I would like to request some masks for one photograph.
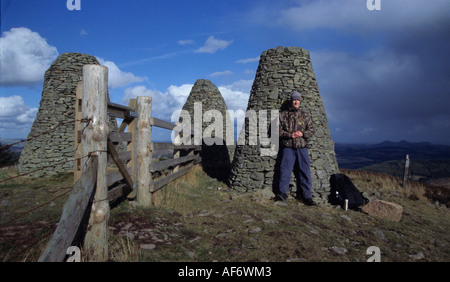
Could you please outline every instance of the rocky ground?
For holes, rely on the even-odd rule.
[[[365,262],[373,256],[373,246],[380,250],[380,261],[394,261],[450,261],[450,219],[446,206],[427,197],[422,184],[410,184],[407,189],[403,189],[397,179],[363,172],[345,171],[360,190],[372,200],[378,199],[398,204],[403,208],[399,222],[369,215],[360,211],[345,211],[338,207],[323,205],[308,207],[291,197],[286,203],[273,201],[271,191],[260,190],[254,193],[244,194],[231,190],[223,183],[209,177],[200,168],[164,188],[154,197],[156,205],[150,208],[142,209],[135,206],[133,201],[124,201],[112,210],[109,223],[110,237],[110,260],[115,261],[234,262],[268,262],[338,261]],[[36,261],[45,247],[58,221],[61,208],[65,201],[63,194],[71,184],[72,179],[63,177],[52,181],[43,179],[11,184],[3,184],[0,188],[2,199],[0,229],[0,261]]]
[[[182,181],[171,187],[160,198],[158,207],[142,210],[123,205],[112,221],[110,229],[115,237],[125,241],[133,246],[125,257],[119,243],[115,245],[122,259],[144,261],[272,261],[280,262],[294,261],[367,261],[371,256],[367,254],[368,248],[374,246],[380,249],[380,261],[450,261],[450,242],[448,236],[450,225],[447,208],[441,204],[411,196],[415,191],[397,191],[396,187],[389,189],[380,187],[374,190],[369,186],[362,187],[371,199],[379,198],[399,204],[404,208],[399,222],[371,216],[361,211],[345,211],[338,207],[324,206],[308,207],[291,197],[287,203],[272,201],[270,191],[261,191],[250,194],[240,194],[229,189],[213,179],[202,178],[195,186]],[[361,186],[361,180],[355,175],[356,182]]]

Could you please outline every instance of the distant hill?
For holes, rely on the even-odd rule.
[[[8,149],[12,152],[19,153],[23,150],[25,142],[23,142],[18,144],[17,144],[9,148],[11,149]],[[0,143],[4,146],[11,144],[16,143],[22,140],[23,139],[0,139]]]
[[[24,143],[20,143],[13,146],[0,150],[3,151],[5,150],[12,153],[12,158],[7,157],[5,161],[5,157],[0,158],[1,159],[0,163],[0,167],[7,166],[11,165],[18,162],[20,157],[20,154],[24,147]],[[22,139],[0,139],[0,148],[2,148],[5,146],[19,142]]]
[[[409,170],[409,176],[417,180],[435,179],[444,178],[450,178],[450,159],[442,160],[419,160],[411,160]],[[387,174],[392,175],[398,177],[403,177],[405,162],[404,160],[393,160],[359,168],[361,170]]]
[[[407,154],[408,154],[411,160],[441,160],[450,159],[450,146],[440,145],[435,145],[427,142],[413,143],[405,141],[395,142],[385,141],[378,144],[351,144],[335,143],[335,150],[338,163],[340,168],[351,169],[357,169],[389,161],[404,160]]]
[[[410,158],[410,168],[409,175],[414,179],[429,182],[437,179],[450,178],[450,146],[432,144],[428,142],[413,143],[405,141],[395,142],[385,141],[378,144],[366,145],[368,144],[348,144],[336,143],[335,148],[339,168],[344,169],[356,169],[392,175],[398,177],[402,177],[404,169],[406,155],[408,154]]]
[[[392,175],[400,177],[403,175],[404,161],[407,153],[411,160],[411,175],[422,177],[429,179],[444,178],[450,178],[450,146],[432,144],[428,142],[413,143],[406,141],[395,142],[389,141],[385,141],[378,144],[353,144],[335,143],[335,150],[339,168],[344,169],[358,169]],[[10,151],[14,153],[17,161],[25,143],[20,143],[10,148]],[[21,140],[19,139],[0,139],[2,145],[12,144]],[[163,157],[163,154],[157,157]]]

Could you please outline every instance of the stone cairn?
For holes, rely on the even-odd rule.
[[[203,137],[203,133],[211,134],[211,138],[217,138],[215,144],[211,145],[205,144],[207,138],[202,138],[202,151],[201,153],[203,170],[209,175],[223,181],[227,181],[229,176],[231,161],[234,151],[234,141],[227,143],[227,125],[231,122],[227,107],[223,98],[219,90],[211,81],[204,79],[198,79],[195,83],[182,109],[189,113],[191,120],[191,129],[195,130],[195,123],[202,126],[198,128],[202,132],[197,132],[193,139],[193,143],[195,138]],[[222,123],[222,139],[217,132],[208,130],[217,122]],[[214,116],[208,118],[205,114],[208,112],[214,114],[211,110],[215,110],[218,117],[221,117],[222,121],[216,121]],[[231,139],[233,141],[233,132],[230,132]],[[195,110],[200,110],[200,112],[195,112]]]
[[[291,93],[295,90],[301,92],[303,97],[301,108],[311,115],[315,129],[315,136],[309,140],[309,150],[311,162],[312,190],[315,201],[321,204],[327,203],[330,187],[329,179],[331,175],[338,172],[338,167],[334,149],[334,143],[331,138],[327,119],[308,51],[298,47],[281,47],[270,49],[262,53],[257,71],[248,102],[247,110],[283,110],[289,101]],[[260,189],[271,189],[275,192],[278,188],[280,158],[277,156],[260,156],[261,145],[241,145],[249,143],[246,139],[245,143],[238,142],[232,163],[230,181],[231,187],[239,191],[245,192]],[[295,192],[296,188],[294,175],[291,176],[291,192]],[[248,120],[246,117],[245,126],[245,138],[248,138]]]
[[[76,89],[78,84],[82,79],[82,67],[87,64],[99,64],[96,58],[90,55],[78,53],[63,53],[56,59],[45,73],[42,95],[38,112],[31,129],[28,138],[36,137],[26,142],[21,154],[19,162],[19,167],[20,173],[28,173],[37,170],[28,176],[37,177],[48,175],[52,175],[73,170],[74,163],[70,160],[74,158],[74,137]]]

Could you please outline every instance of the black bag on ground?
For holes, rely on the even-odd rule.
[[[343,174],[333,174],[330,178],[330,186],[331,186],[329,198],[329,202],[333,205],[340,205],[345,210],[345,200],[348,199],[348,209],[358,210],[360,206],[367,204],[369,200],[363,196],[363,195],[354,185],[349,177]]]

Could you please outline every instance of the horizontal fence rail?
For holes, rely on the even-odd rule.
[[[86,171],[77,182],[63,208],[61,218],[53,235],[44,252],[39,259],[39,262],[59,262],[63,261],[66,255],[66,251],[73,241],[78,229],[96,184],[98,160],[95,156],[90,158]]]
[[[201,146],[193,145],[175,145],[171,143],[152,143],[151,138],[152,126],[172,130],[178,125],[153,117],[151,111],[152,101],[151,97],[141,97],[130,99],[128,107],[107,101],[107,68],[99,65],[84,65],[83,70],[83,81],[79,83],[76,90],[75,117],[74,189],[65,204],[59,224],[39,261],[64,261],[66,252],[80,232],[83,217],[89,217],[89,222],[84,235],[84,252],[88,261],[104,261],[108,260],[107,225],[109,217],[109,202],[124,197],[135,198],[138,204],[145,207],[152,205],[152,194],[159,190],[169,183],[189,172],[201,159],[200,154]],[[174,158],[162,160],[152,161],[152,154],[157,151],[169,152]],[[120,126],[113,133],[109,125],[116,118],[122,119]],[[155,179],[151,178],[158,173],[165,175]]]

